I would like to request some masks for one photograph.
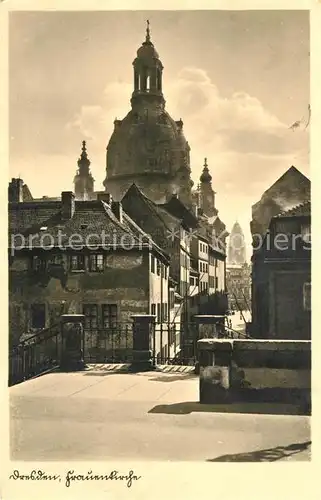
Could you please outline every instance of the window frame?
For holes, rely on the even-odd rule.
[[[87,330],[93,330],[98,329],[99,323],[99,317],[98,304],[88,303],[87,304],[83,304],[83,313],[85,317],[84,322],[84,329]],[[91,314],[86,314],[86,310],[91,310],[91,311],[95,310],[96,314],[90,313]],[[92,324],[92,318],[96,318],[96,325]]]
[[[118,309],[117,304],[113,303],[111,304],[102,304],[101,307],[102,327],[105,329],[111,328],[115,328],[117,326],[118,318]],[[106,318],[108,318],[108,322],[106,324]],[[107,310],[108,314],[104,314]]]
[[[89,272],[103,272],[105,263],[104,254],[100,253],[90,254],[89,257]],[[98,261],[101,257],[101,262],[99,265]]]

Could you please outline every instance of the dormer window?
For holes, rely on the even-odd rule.
[[[104,256],[101,254],[94,254],[89,256],[89,270],[92,272],[98,272],[103,271],[104,267]]]
[[[70,261],[70,270],[73,271],[84,271],[85,269],[85,260],[83,255],[72,255]]]
[[[37,256],[33,256],[32,261],[32,269],[35,271],[44,271],[46,268],[46,261],[43,257]]]

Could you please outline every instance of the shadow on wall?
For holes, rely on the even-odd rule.
[[[305,455],[305,458],[302,458],[302,461],[311,461],[310,452],[311,441],[307,441],[309,442],[297,443],[286,446],[280,446],[268,449],[260,450],[246,453],[223,455],[213,459],[205,460],[208,462],[271,462],[281,460],[304,451],[309,450],[308,456]]]
[[[181,402],[183,403],[178,403],[166,405],[158,405],[150,409],[148,413],[157,414],[169,414],[186,415],[195,412],[231,413],[252,414],[288,415],[307,415],[303,407],[297,405],[277,403],[243,403],[209,404],[202,404],[198,402]]]

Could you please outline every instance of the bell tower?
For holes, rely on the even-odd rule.
[[[82,149],[80,158],[78,160],[78,170],[74,179],[74,186],[75,198],[78,200],[89,200],[93,198],[94,190],[94,180],[90,171],[90,165],[91,163],[88,157],[86,147],[86,143],[84,140],[82,143]]]
[[[145,40],[137,52],[137,56],[133,62],[134,74],[134,88],[131,100],[132,108],[141,107],[141,105],[150,103],[158,104],[163,108],[165,104],[165,100],[162,91],[162,78],[163,66],[159,58],[159,56],[151,40],[150,29],[150,24],[147,19],[146,35]]]
[[[218,210],[215,207],[215,192],[212,187],[212,177],[209,171],[207,162],[207,158],[204,159],[204,164],[202,173],[200,177],[199,192],[200,190],[200,205],[203,211],[203,213],[209,217],[215,216],[218,214]]]

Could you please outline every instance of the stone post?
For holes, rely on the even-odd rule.
[[[154,330],[156,316],[144,314],[146,315],[136,315],[132,316],[133,322],[133,360],[131,368],[134,371],[148,371],[154,369],[153,351],[154,337],[155,339]]]
[[[200,403],[207,404],[224,403],[229,401],[229,395],[232,360],[233,342],[226,339],[202,339],[198,341],[200,372]]]
[[[84,315],[80,314],[65,314],[61,316],[61,328],[62,346],[60,360],[60,368],[67,371],[80,370],[85,369],[84,354],[84,328],[83,330]]]
[[[218,315],[195,315],[194,318],[197,326],[198,336],[197,340],[205,338],[219,338],[220,329],[218,325],[223,321],[224,325],[224,316]],[[198,376],[199,372],[199,363],[198,354],[200,350],[196,349],[196,357],[195,372]]]

